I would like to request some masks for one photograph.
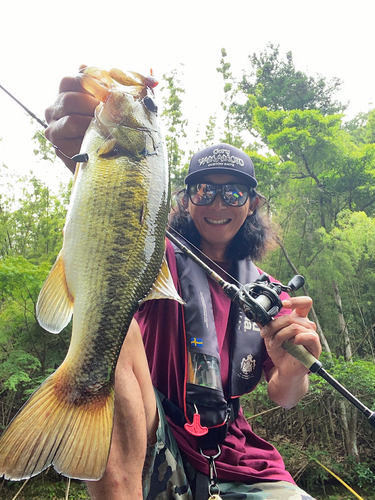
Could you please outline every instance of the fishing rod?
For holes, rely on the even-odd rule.
[[[226,281],[178,239],[167,229],[166,236],[172,242],[184,253],[205,271],[208,276],[220,285],[226,295],[236,304],[240,307],[248,319],[263,326],[270,322],[279,312],[283,307],[279,296],[283,291],[289,293],[299,289],[305,284],[305,279],[299,275],[294,276],[287,285],[271,282],[269,277],[266,273],[262,274],[252,283],[237,286]],[[322,363],[317,359],[303,345],[295,345],[285,340],[282,344],[283,349],[304,365],[307,369],[323,378],[362,413],[367,419],[370,425],[375,429],[375,412],[371,411],[324,369]]]
[[[83,163],[88,161],[89,158],[87,153],[77,154],[72,157],[70,157],[63,152],[59,147],[54,144],[44,135],[37,131],[43,137],[53,146],[55,150],[60,152],[63,156],[70,160]],[[48,126],[44,121],[39,118],[6,89],[0,84],[0,88],[9,96],[19,105],[34,119],[41,125],[46,129]]]
[[[45,128],[47,128],[47,124],[36,116],[36,115],[31,111],[17,99],[7,90],[1,85],[0,84],[0,88],[9,96],[19,105],[33,118],[41,125]]]

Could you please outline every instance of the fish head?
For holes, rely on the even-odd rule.
[[[122,150],[135,156],[155,154],[157,148],[160,142],[158,120],[158,110],[153,89],[158,83],[152,75],[145,77],[137,73],[131,72],[126,73],[117,69],[113,69],[108,72],[97,68],[88,67],[82,70],[79,80],[83,87],[100,101],[95,111],[94,125],[99,133],[106,141],[99,154],[110,154],[113,150],[117,153]]]

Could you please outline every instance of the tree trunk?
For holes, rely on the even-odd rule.
[[[359,454],[357,444],[357,412],[353,412],[349,405],[345,400],[340,398],[339,403],[339,409],[344,437],[345,447],[347,454],[353,456],[356,461],[359,462]]]
[[[352,455],[359,463],[359,455],[357,445],[357,412],[353,412],[346,402],[340,398],[339,405],[339,409],[344,433],[345,439],[345,445],[348,455]],[[351,345],[348,331],[343,312],[341,298],[338,286],[336,282],[333,283],[334,296],[338,312],[338,319],[340,327],[340,331],[343,335],[344,343],[345,358],[347,362],[353,363]]]
[[[331,351],[330,347],[321,327],[320,323],[315,311],[314,306],[312,306],[310,311],[312,318],[316,325],[318,335],[319,335],[321,342],[324,351],[331,355]],[[286,259],[291,268],[295,274],[300,274],[298,270],[294,264],[291,260],[288,254],[284,245],[279,237],[275,237],[277,242],[283,252]],[[310,296],[309,295],[308,291],[305,285],[302,288],[306,296]]]
[[[357,445],[357,436],[356,432],[357,422],[357,414],[354,415],[346,405],[346,402],[339,395],[338,406],[342,424],[344,442],[344,446],[348,454],[353,456],[359,462],[359,457]],[[344,336],[345,358],[348,361],[353,362],[352,357],[352,353],[348,329],[347,329],[343,313],[341,298],[337,284],[333,281],[334,295],[338,311],[338,317],[341,330]],[[327,340],[324,335],[314,308],[312,307],[310,312],[317,327],[317,331],[320,337],[323,348],[327,353],[331,355],[331,350]],[[299,274],[298,270],[290,258],[280,238],[276,237],[276,241],[282,250],[288,263],[295,274]],[[303,290],[306,295],[309,295],[305,286],[303,286]],[[312,423],[312,436],[314,431]]]
[[[353,364],[352,355],[352,351],[350,341],[349,334],[344,317],[341,298],[338,287],[336,282],[334,280],[333,285],[335,302],[336,302],[338,313],[338,317],[340,329],[340,334],[343,334],[344,346],[345,359]]]

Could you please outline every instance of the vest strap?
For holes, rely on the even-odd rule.
[[[210,441],[213,435],[216,444],[226,436],[229,416],[232,411],[232,399],[239,405],[238,398],[254,389],[261,377],[265,353],[264,343],[257,326],[246,318],[243,312],[233,303],[231,309],[234,321],[231,339],[229,386],[229,404],[224,395],[220,371],[220,357],[210,289],[207,276],[203,269],[174,245],[180,288],[180,293],[185,302],[182,312],[186,350],[185,355],[185,381],[184,414],[189,425],[187,431],[191,429],[194,436],[194,415],[199,414],[200,425],[198,431],[207,426],[211,431],[200,439]],[[250,258],[237,263],[236,276],[243,284],[253,282],[260,274]]]

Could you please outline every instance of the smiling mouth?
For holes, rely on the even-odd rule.
[[[228,224],[231,220],[230,218],[224,219],[218,219],[220,220],[208,218],[204,218],[204,219],[208,224],[219,225],[223,225]]]

